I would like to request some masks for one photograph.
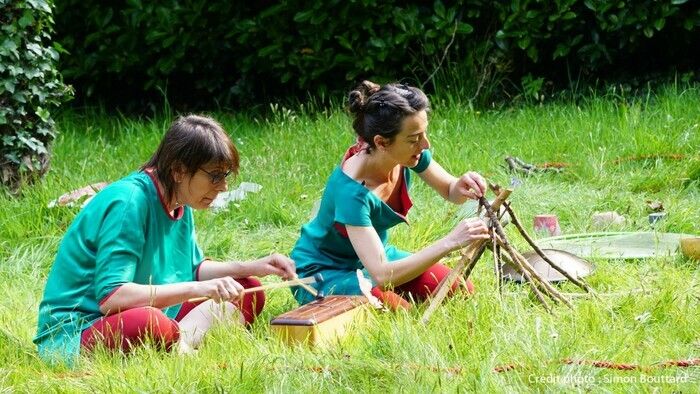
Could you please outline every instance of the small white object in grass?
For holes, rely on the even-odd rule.
[[[645,323],[647,321],[651,318],[651,313],[648,311],[647,311],[643,313],[642,314],[635,317],[635,320],[641,323]]]
[[[215,212],[221,211],[227,207],[229,203],[236,201],[240,201],[246,198],[246,193],[258,193],[262,188],[262,186],[258,184],[249,182],[242,182],[236,189],[226,192],[219,193],[215,200],[211,203],[210,208]]]
[[[600,212],[595,213],[592,217],[592,224],[597,227],[606,227],[612,225],[620,225],[625,223],[626,219],[621,215],[614,211],[610,211],[608,212]]]
[[[361,270],[357,268],[356,272],[360,289],[363,295],[367,298],[369,302],[374,308],[379,309],[384,309],[383,303],[376,297],[371,294],[372,284],[370,280],[366,278]]]

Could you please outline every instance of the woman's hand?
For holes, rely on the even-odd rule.
[[[255,266],[254,268],[255,272],[253,275],[262,277],[273,274],[278,276],[285,280],[296,278],[296,270],[294,261],[287,257],[278,253],[275,253],[271,255],[254,262]]]
[[[197,290],[198,296],[211,298],[216,302],[229,301],[234,302],[239,301],[242,299],[244,287],[232,278],[228,276],[197,282]]]
[[[466,246],[476,240],[489,238],[489,233],[487,225],[482,219],[476,218],[470,218],[460,221],[454,228],[445,238],[448,246],[452,251]]]
[[[456,189],[462,196],[475,200],[485,195],[487,189],[487,185],[485,179],[481,175],[476,172],[470,171],[458,178],[455,185]]]

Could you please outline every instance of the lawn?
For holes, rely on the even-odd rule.
[[[38,360],[32,340],[45,279],[61,238],[79,208],[46,206],[64,192],[100,181],[114,181],[134,170],[149,157],[173,117],[164,115],[144,120],[86,111],[61,113],[56,122],[61,133],[55,143],[52,168],[44,180],[17,198],[0,197],[0,293],[5,295],[0,305],[0,391],[39,392],[138,392],[249,391],[298,392],[553,391],[667,392],[696,390],[700,383],[700,368],[658,368],[659,361],[700,358],[700,271],[697,263],[679,256],[640,260],[593,260],[597,270],[587,280],[601,298],[575,297],[573,310],[558,306],[552,315],[545,312],[526,288],[509,282],[499,297],[489,252],[471,275],[478,291],[473,297],[458,295],[445,302],[426,326],[419,321],[425,304],[403,313],[373,313],[367,323],[338,345],[326,350],[287,347],[271,336],[268,320],[297,306],[287,289],[269,290],[265,310],[251,329],[222,326],[213,331],[197,354],[184,357],[144,348],[128,356],[98,354],[82,358],[77,368],[49,367]],[[659,231],[700,234],[700,90],[668,88],[635,99],[612,93],[576,102],[554,102],[479,112],[446,100],[435,100],[429,131],[435,159],[454,174],[474,169],[498,184],[509,185],[513,175],[504,170],[504,157],[511,154],[531,163],[567,162],[564,172],[517,176],[522,183],[510,198],[522,221],[531,225],[534,214],[556,213],[564,233],[594,232],[590,216],[599,211],[618,211],[628,220],[609,231],[650,231],[645,201],[661,200],[669,216],[655,227]],[[199,243],[207,255],[217,259],[250,259],[277,251],[288,254],[334,166],[353,139],[349,118],[343,111],[271,106],[267,117],[223,112],[213,114],[230,132],[242,155],[241,173],[232,186],[244,181],[262,184],[262,190],[220,213],[196,212]],[[416,250],[446,234],[465,211],[442,200],[420,181],[413,188],[414,207],[409,217],[411,224],[393,229],[392,242],[403,249]],[[622,371],[560,362],[565,359],[598,360],[641,365],[649,369]],[[512,227],[505,227],[519,248],[527,249]],[[562,292],[577,292],[572,284],[563,284]],[[495,367],[516,365],[507,372],[495,372]],[[457,255],[447,258],[448,265],[455,263]]]

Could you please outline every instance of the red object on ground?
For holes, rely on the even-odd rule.
[[[537,232],[545,232],[550,236],[554,236],[561,235],[561,230],[559,225],[557,216],[549,214],[547,215],[538,215],[534,217],[534,230]]]

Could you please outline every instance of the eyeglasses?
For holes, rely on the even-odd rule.
[[[232,172],[232,170],[230,170],[224,173],[225,172],[211,172],[207,171],[202,168],[198,168],[202,171],[208,175],[212,184],[218,184],[225,180]]]

